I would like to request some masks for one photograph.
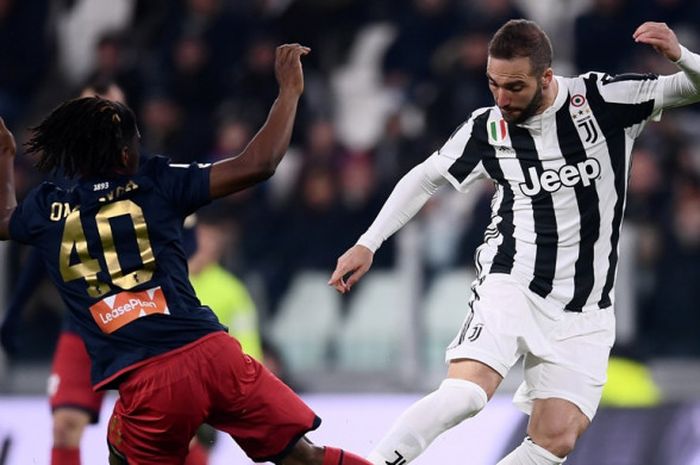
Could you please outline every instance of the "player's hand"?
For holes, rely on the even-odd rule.
[[[8,129],[5,125],[4,120],[0,117],[0,157],[14,157],[16,152],[16,145],[14,137],[12,133]]]
[[[328,284],[332,286],[338,291],[343,294],[349,291],[371,267],[374,253],[362,245],[355,245],[343,254],[337,261],[337,265],[328,282]],[[343,278],[350,272],[347,281]]]
[[[275,66],[275,75],[280,88],[280,93],[290,93],[295,96],[302,95],[304,88],[304,80],[301,62],[301,56],[307,55],[310,51],[310,48],[297,44],[285,44],[277,47],[276,51]]]
[[[680,44],[674,32],[666,23],[650,22],[645,22],[637,28],[633,35],[635,42],[647,44],[653,46],[655,50],[663,55],[668,59],[674,62],[680,60],[681,52]]]

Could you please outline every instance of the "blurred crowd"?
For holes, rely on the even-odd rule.
[[[272,316],[292,277],[301,270],[331,271],[338,256],[367,228],[398,178],[432,153],[475,108],[493,104],[484,74],[488,42],[492,33],[508,19],[524,17],[538,21],[553,39],[557,74],[575,74],[588,71],[673,73],[673,65],[631,39],[634,29],[645,20],[666,21],[689,49],[700,52],[700,3],[691,0],[47,0],[0,0],[0,114],[22,142],[39,117],[90,81],[116,81],[139,118],[144,153],[167,155],[177,163],[213,162],[241,151],[265,118],[278,89],[273,70],[275,45],[295,41],[313,48],[304,61],[306,84],[290,152],[273,178],[261,186],[212,204],[207,212],[228,219],[230,244],[224,265],[250,284],[263,315]],[[636,146],[628,200],[621,273],[630,273],[624,301],[634,308],[634,330],[626,342],[646,356],[700,356],[700,121],[700,105],[666,113],[660,124],[651,125]],[[490,218],[491,186],[487,183],[465,196],[446,191],[435,197],[418,218],[426,238],[419,255],[428,277],[450,268],[472,266],[472,255]],[[52,330],[60,326],[61,310],[48,285],[26,318],[31,332],[49,348],[28,348],[23,356],[49,358]],[[42,179],[21,152],[17,160],[17,182],[20,197]],[[397,256],[392,239],[375,256],[375,267],[393,267]],[[26,251],[11,245],[8,266],[8,289]]]

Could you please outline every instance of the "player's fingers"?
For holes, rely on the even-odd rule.
[[[341,274],[341,277],[336,279],[331,278],[328,283],[330,285],[339,292],[344,294],[347,290],[347,285],[344,281]]]
[[[367,272],[367,268],[363,267],[359,267],[354,273],[353,272],[347,280],[346,285],[348,290],[350,290],[362,277]]]
[[[301,56],[307,55],[310,51],[310,48],[301,46],[297,46],[299,47],[294,48],[290,56],[291,63],[296,66],[299,66],[301,63]]]
[[[305,47],[297,43],[291,44],[285,44],[279,47],[281,55],[281,61],[284,63],[293,63],[297,61],[299,56],[303,54],[307,54],[311,50],[307,47]]]
[[[345,287],[343,283],[341,282],[339,282],[332,285],[332,287],[337,291],[341,293],[344,293],[344,289]]]
[[[283,65],[291,61],[291,56],[293,49],[293,44],[283,44],[277,47],[277,55],[279,63]]]
[[[339,262],[331,276],[327,284],[334,286],[341,281],[343,276],[348,272],[352,270],[349,270],[339,259]]]
[[[646,34],[661,33],[666,32],[670,30],[665,23],[647,22],[638,27],[633,34],[633,38],[635,39],[641,35]]]

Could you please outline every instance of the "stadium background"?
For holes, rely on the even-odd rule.
[[[466,196],[445,189],[405,228],[377,252],[374,269],[350,296],[342,298],[325,285],[337,257],[366,229],[398,178],[437,148],[472,109],[492,103],[484,75],[487,39],[508,18],[525,17],[538,21],[554,41],[556,73],[564,75],[587,71],[672,73],[675,68],[646,47],[636,45],[630,35],[643,20],[667,21],[687,48],[700,52],[700,4],[687,0],[0,0],[0,113],[22,143],[26,128],[62,100],[72,97],[87,80],[99,78],[117,81],[139,118],[145,152],[168,154],[175,162],[213,161],[241,150],[264,119],[277,90],[273,72],[274,45],[296,41],[313,48],[304,61],[306,84],[290,151],[273,178],[261,186],[212,204],[203,214],[225,220],[231,233],[224,264],[247,284],[257,306],[262,335],[279,354],[288,383],[328,409],[325,428],[340,432],[329,441],[366,453],[383,429],[372,430],[394,418],[400,409],[379,413],[367,405],[398,405],[433,388],[444,373],[442,353],[463,318],[473,255],[489,217],[490,186],[486,183]],[[651,124],[636,145],[621,248],[617,290],[618,339],[615,355],[650,373],[660,393],[660,405],[639,413],[650,420],[631,421],[615,404],[658,404],[648,389],[648,378],[624,376],[606,402],[612,406],[599,428],[614,434],[660,434],[643,425],[661,422],[672,430],[687,420],[687,450],[668,446],[684,459],[662,458],[658,463],[700,463],[700,407],[700,355],[700,107],[667,111],[660,124]],[[11,357],[0,356],[0,439],[14,438],[7,463],[15,464],[25,430],[49,440],[49,417],[43,394],[51,356],[65,310],[50,283],[38,287],[22,317],[20,351]],[[504,382],[495,412],[509,412],[483,464],[496,457],[521,418],[508,404],[508,396],[520,381],[516,370]],[[1,299],[8,301],[27,251],[15,244],[2,244]],[[459,454],[483,444],[490,430],[476,428],[457,435],[455,448],[435,445],[446,454]],[[20,198],[41,179],[20,151],[17,158],[16,178]],[[596,463],[623,463],[598,446]],[[28,450],[42,462],[42,447],[30,445]],[[102,429],[95,428],[95,443],[102,446]],[[459,463],[457,457],[432,463]],[[657,463],[646,453],[646,463]]]

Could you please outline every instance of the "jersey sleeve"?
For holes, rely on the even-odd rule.
[[[16,241],[27,244],[31,244],[40,232],[43,226],[43,218],[47,213],[47,203],[46,199],[51,187],[50,183],[45,183],[30,191],[23,201],[18,204],[11,217],[9,225],[10,237]]]
[[[460,192],[467,192],[470,186],[478,179],[485,177],[486,173],[482,161],[482,157],[490,148],[487,133],[487,123],[490,110],[487,108],[475,111],[467,121],[457,128],[447,141],[443,145],[431,158],[434,167]]]
[[[598,88],[603,100],[610,104],[619,104],[621,117],[618,121],[622,123],[633,138],[637,137],[648,121],[659,121],[663,110],[663,87],[660,83],[659,76],[655,74],[639,74],[629,73],[617,75],[600,74],[601,78],[598,82]]]
[[[663,100],[659,103],[665,108],[678,107],[688,105],[700,101],[700,55],[696,54],[681,45],[681,57],[674,63],[681,71],[672,75],[662,76],[659,78],[663,91]]]
[[[152,163],[157,186],[168,201],[178,209],[185,217],[211,201],[209,190],[209,184],[211,164],[207,163],[175,164],[163,157],[154,157]]]

